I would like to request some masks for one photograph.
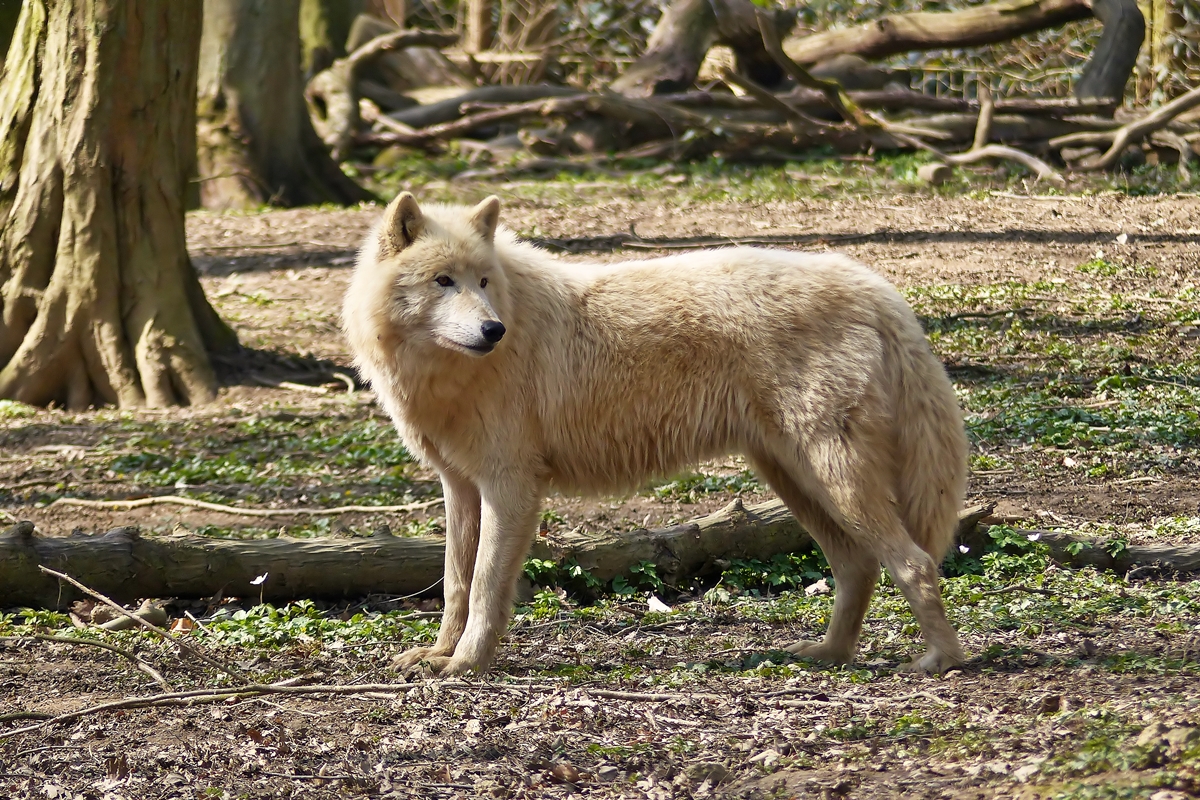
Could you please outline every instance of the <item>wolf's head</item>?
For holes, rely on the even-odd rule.
[[[352,347],[361,358],[374,350],[395,353],[402,348],[409,352],[439,348],[481,358],[492,352],[504,337],[508,287],[494,247],[500,204],[494,195],[472,208],[429,206],[424,212],[410,193],[404,192],[393,201],[363,247],[343,309],[343,323]]]

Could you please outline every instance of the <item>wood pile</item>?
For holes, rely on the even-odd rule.
[[[746,0],[677,0],[667,8],[643,56],[605,90],[589,91],[549,84],[460,88],[451,98],[415,105],[401,93],[396,104],[376,88],[368,100],[357,75],[374,59],[412,47],[450,48],[456,35],[412,30],[383,32],[311,79],[308,96],[319,131],[338,158],[347,159],[356,150],[396,147],[434,154],[456,149],[473,164],[461,177],[502,177],[520,173],[603,170],[607,165],[635,159],[688,160],[715,156],[740,162],[781,162],[817,148],[848,155],[888,150],[924,150],[948,166],[1000,159],[1021,164],[1039,179],[1062,185],[1071,173],[1095,171],[1146,160],[1177,164],[1183,180],[1200,149],[1200,87],[1153,111],[1127,112],[1119,103],[1145,29],[1133,0],[1007,0],[958,12],[893,15],[864,26],[785,40],[795,16],[791,11],[759,9]],[[862,59],[917,49],[996,41],[1094,14],[1106,27],[1072,98],[993,97],[981,81],[975,98],[939,97],[910,90],[905,76],[873,65]],[[695,88],[705,57],[716,46],[727,46],[733,58],[702,91]],[[928,170],[931,180],[945,180],[945,171]],[[463,61],[464,54],[446,50],[449,60]]]

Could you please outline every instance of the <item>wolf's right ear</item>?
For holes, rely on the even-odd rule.
[[[380,254],[385,256],[399,252],[413,243],[425,227],[425,219],[414,196],[408,192],[402,192],[386,209],[383,223],[380,230]]]

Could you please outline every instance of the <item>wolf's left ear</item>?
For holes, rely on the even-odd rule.
[[[500,207],[500,199],[494,195],[488,197],[472,209],[469,219],[470,224],[488,243],[493,241],[498,222]]]
[[[385,255],[397,253],[412,244],[424,228],[425,219],[414,196],[408,192],[403,192],[386,209],[383,223],[380,229],[381,254]]]

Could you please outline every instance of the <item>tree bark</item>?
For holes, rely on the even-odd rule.
[[[1081,100],[1100,98],[1111,98],[1119,101],[1123,98],[1126,86],[1135,66],[1145,35],[1145,20],[1135,0],[1092,0],[1093,13],[1103,25],[1101,39],[1094,49],[1081,78],[1075,88],[1075,96]]]
[[[186,251],[183,202],[195,152],[195,84],[201,8],[199,0],[173,0],[169,3],[128,0],[26,0],[0,85],[0,397],[41,405],[55,403],[78,409],[105,402],[127,406],[206,402],[216,395],[216,382],[206,351],[236,346],[236,339],[207,303]]]
[[[326,203],[349,204],[374,198],[340,171],[313,130],[304,98],[300,65],[299,0],[205,0],[199,71],[198,152],[201,203],[207,208],[245,208],[262,204],[293,206]]]
[[[347,55],[346,44],[353,21],[364,9],[365,3],[361,0],[301,0],[299,24],[302,50],[302,66],[304,75],[309,78],[330,67],[336,59]]]
[[[21,522],[0,533],[0,607],[64,608],[82,595],[40,571],[38,565],[49,566],[118,601],[127,603],[147,597],[259,596],[274,602],[308,598],[336,599],[374,594],[437,593],[444,565],[444,538],[431,536],[400,538],[380,529],[367,538],[329,539],[223,540],[187,534],[142,538],[136,528],[118,528],[102,535],[36,536],[32,522]],[[571,533],[537,539],[529,556],[579,565],[603,583],[628,574],[643,561],[655,564],[658,577],[668,584],[679,585],[690,579],[719,575],[730,559],[769,559],[778,554],[807,550],[814,543],[779,499],[747,507],[737,499],[726,508],[702,518],[668,528],[604,534]],[[1183,572],[1200,572],[1200,546],[1133,545],[1116,552],[1107,542],[1050,531],[1034,531],[1050,548],[1052,558],[1065,565],[1124,571],[1136,566]],[[990,514],[995,504],[963,509],[956,538],[976,549],[988,544],[987,527],[979,523]],[[265,572],[268,577],[260,588],[249,583]]]
[[[1005,41],[1030,32],[1090,17],[1092,13],[1092,0],[1005,0],[952,12],[922,12],[888,15],[856,27],[832,30],[786,41],[785,52],[799,64],[812,64],[844,54],[855,54],[869,59],[881,58],[906,52],[982,45]]]
[[[728,44],[735,52],[738,70],[759,85],[769,88],[777,86],[784,77],[783,71],[763,48],[754,5],[748,0],[677,0],[666,8],[647,44],[647,51],[610,85],[612,90],[633,97],[642,97],[686,90],[694,83],[708,50],[715,44]],[[796,19],[791,12],[775,12],[775,20],[782,36]]]

